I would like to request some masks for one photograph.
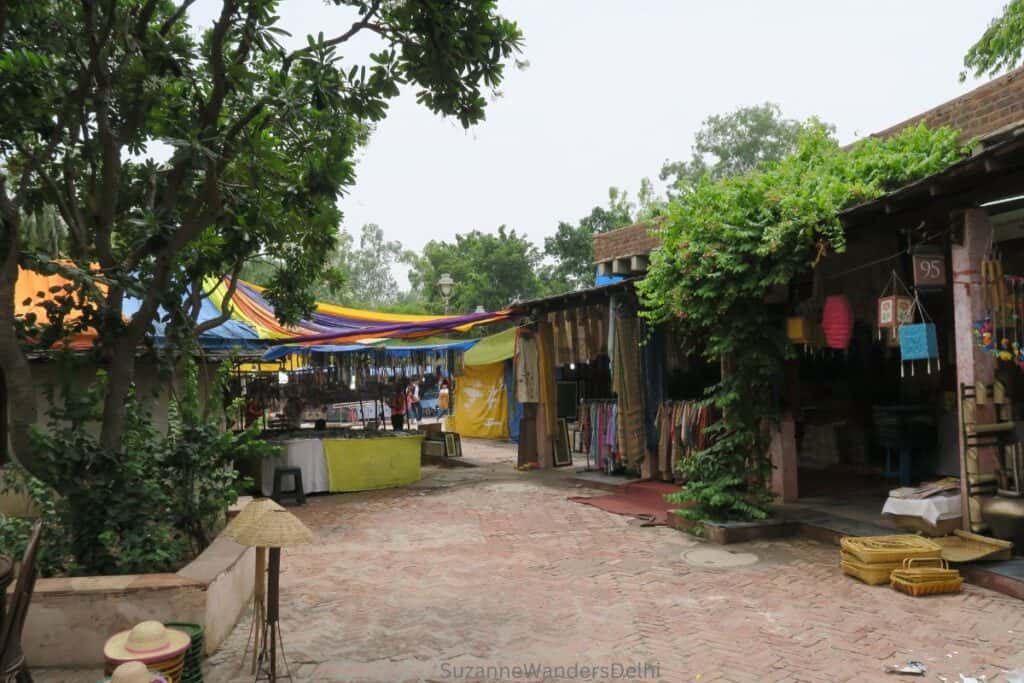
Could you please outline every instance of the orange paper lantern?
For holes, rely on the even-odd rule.
[[[843,295],[833,295],[826,298],[822,316],[822,324],[827,346],[833,349],[847,349],[852,337],[854,319],[852,306],[847,296]]]

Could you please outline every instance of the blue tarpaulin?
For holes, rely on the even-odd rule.
[[[272,347],[266,351],[262,357],[263,361],[271,361],[280,359],[292,354],[308,352],[319,353],[376,352],[382,352],[392,356],[406,356],[416,352],[443,351],[465,351],[474,346],[479,340],[465,340],[440,343],[434,343],[418,345],[409,343],[393,344],[384,343],[370,344],[314,345],[310,346],[290,345],[281,345]]]
[[[234,349],[252,350],[266,347],[267,342],[259,339],[255,330],[246,323],[231,318],[216,327],[201,334],[198,341],[204,350],[211,351]],[[197,322],[202,323],[218,318],[222,312],[207,298],[203,298],[201,304]],[[159,319],[167,314],[162,308],[153,324],[154,341],[158,347],[162,346],[165,336],[166,324]],[[123,315],[130,317],[137,313],[141,305],[141,300],[131,297],[126,297],[123,306]]]

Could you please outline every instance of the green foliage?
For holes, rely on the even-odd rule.
[[[978,41],[970,47],[964,58],[965,69],[959,76],[961,82],[965,81],[969,74],[975,77],[993,76],[1002,71],[1014,68],[1020,64],[1022,52],[1024,48],[1024,0],[1011,0],[1003,7],[1003,13],[992,21]]]
[[[43,539],[36,559],[40,573],[45,576],[74,572],[75,561],[67,542],[68,538],[57,514],[57,497],[51,488],[15,464],[9,464],[0,470],[0,494],[10,494],[23,497],[30,502],[33,514],[43,521]],[[24,554],[35,519],[10,516],[0,514],[0,548],[4,554],[18,560]]]
[[[133,393],[126,408],[127,420],[120,448],[113,452],[101,447],[95,435],[105,381],[83,383],[81,361],[68,354],[58,354],[60,385],[49,390],[51,406],[48,428],[34,431],[34,446],[46,478],[61,495],[55,498],[44,485],[29,478],[37,507],[41,507],[48,526],[45,543],[50,572],[77,575],[143,573],[175,570],[205,548],[228,506],[237,499],[239,487],[245,485],[234,466],[237,461],[270,455],[277,450],[252,432],[224,433],[210,407],[222,405],[215,389],[207,401],[201,401],[196,365],[186,361],[181,371],[181,390],[171,406],[167,433],[158,433],[143,400]],[[24,522],[15,531],[24,533]]]
[[[762,518],[768,501],[766,489],[771,467],[767,457],[767,426],[776,419],[775,391],[781,384],[781,369],[788,347],[783,333],[783,310],[763,304],[764,295],[773,285],[785,285],[827,252],[844,250],[846,240],[837,213],[846,206],[880,196],[889,189],[937,171],[964,157],[954,130],[914,127],[886,140],[871,138],[842,151],[825,126],[811,123],[800,135],[795,153],[760,170],[715,181],[704,175],[692,190],[670,202],[662,228],[663,247],[652,254],[652,265],[638,288],[646,307],[644,315],[654,322],[675,325],[688,344],[700,349],[708,361],[723,362],[722,380],[708,392],[708,400],[723,410],[724,418],[711,432],[711,446],[683,462],[682,473],[688,481],[681,498],[698,504],[685,515],[714,520]]]
[[[499,310],[516,299],[525,300],[538,295],[542,289],[538,271],[540,253],[528,239],[503,225],[494,233],[472,232],[456,235],[454,242],[431,241],[426,244],[421,255],[411,259],[410,280],[430,311],[441,312],[444,306],[441,294],[436,285],[442,273],[449,273],[455,282],[449,307],[452,313],[467,313],[482,305],[488,310]]]
[[[696,134],[690,161],[665,162],[659,175],[660,179],[670,181],[670,196],[690,191],[704,175],[716,180],[753,171],[768,162],[779,161],[796,150],[798,139],[804,127],[800,121],[783,118],[779,105],[772,103],[739,108],[730,113],[708,116]]]

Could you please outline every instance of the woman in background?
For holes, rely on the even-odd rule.
[[[447,379],[443,379],[440,384],[438,397],[439,417],[444,417],[448,414],[450,405],[450,391],[448,381]]]
[[[391,418],[392,426],[395,431],[403,431],[404,427],[405,417],[407,411],[408,399],[405,389],[401,384],[396,384],[395,388],[390,400],[389,405],[391,412]]]

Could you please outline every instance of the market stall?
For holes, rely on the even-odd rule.
[[[350,492],[402,486],[418,481],[420,477],[420,456],[423,434],[382,433],[374,434],[353,432],[347,435],[339,434],[317,438],[305,438],[300,434],[294,439],[289,432],[271,439],[282,446],[282,455],[264,460],[261,464],[261,493],[266,496],[272,495],[274,472],[276,468],[298,468],[301,473],[303,493]]]

